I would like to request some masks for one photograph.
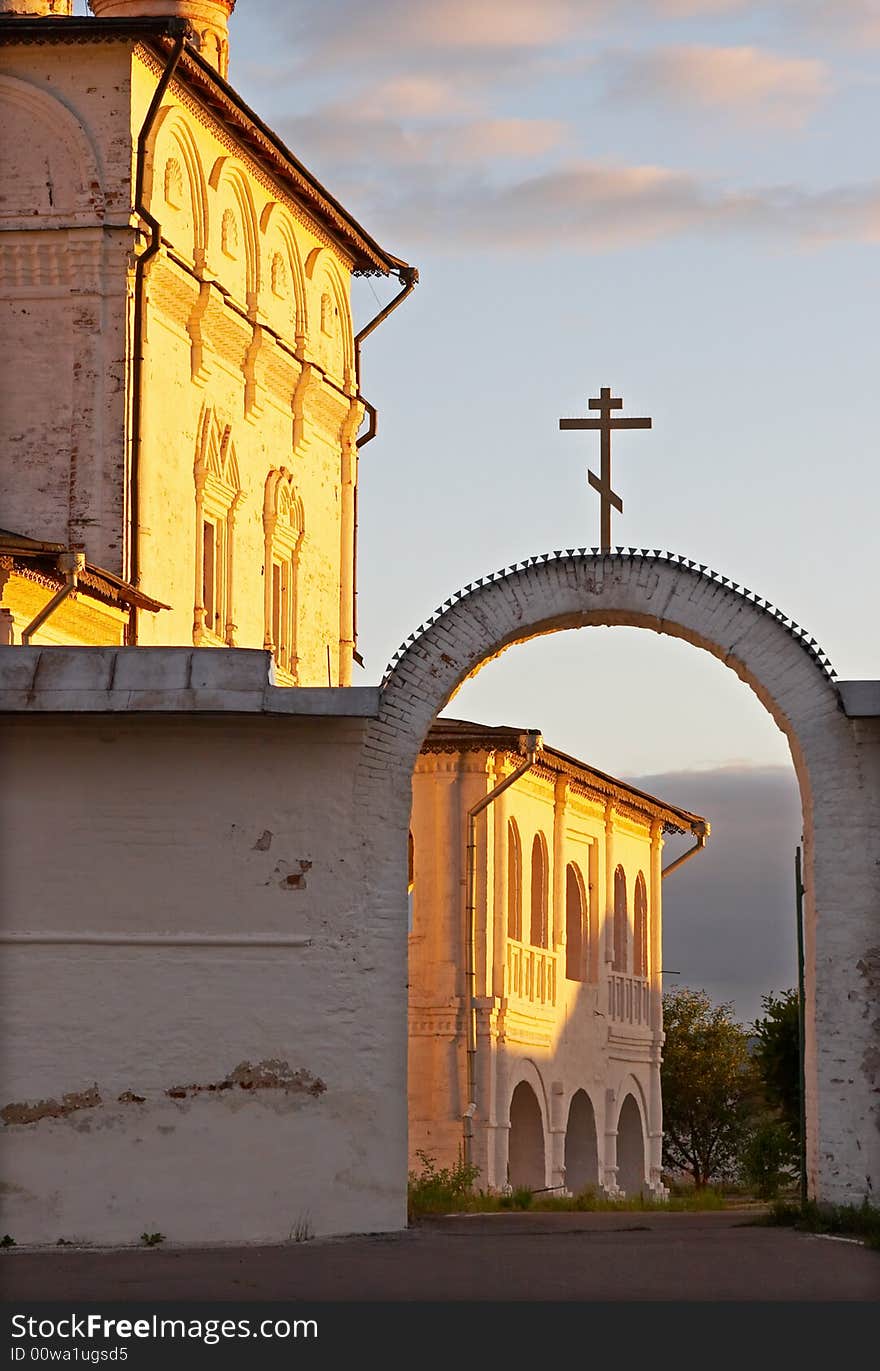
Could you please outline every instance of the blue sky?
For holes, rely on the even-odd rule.
[[[362,388],[380,410],[380,433],[361,460],[359,614],[364,684],[377,681],[398,643],[461,584],[529,554],[598,541],[598,511],[585,472],[598,461],[595,436],[558,432],[558,416],[578,414],[603,384],[624,395],[627,413],[652,415],[654,430],[616,439],[614,483],[625,504],[613,541],[680,552],[757,591],[810,630],[844,678],[880,677],[877,606],[877,301],[880,282],[880,180],[876,132],[880,102],[880,0],[244,0],[239,0],[231,24],[231,83],[388,250],[420,266],[419,289],[364,345]],[[550,742],[616,775],[654,779],[662,794],[715,820],[710,853],[685,867],[667,901],[667,949],[690,984],[703,984],[751,1018],[761,992],[795,982],[790,858],[801,827],[786,742],[748,689],[706,653],[643,631],[588,629],[519,646],[463,687],[450,712],[480,720],[540,726]],[[357,283],[359,324],[391,296],[388,282]]]

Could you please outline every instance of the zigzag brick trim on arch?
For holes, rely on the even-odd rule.
[[[378,716],[366,728],[356,782],[355,811],[366,855],[365,915],[386,928],[407,928],[406,863],[412,769],[430,725],[464,680],[509,646],[553,631],[601,625],[639,627],[680,638],[714,655],[746,682],[787,737],[800,789],[803,812],[806,956],[808,1165],[811,1193],[822,1201],[857,1203],[880,1188],[880,1026],[873,979],[880,953],[877,911],[880,907],[880,775],[858,721],[845,716],[831,663],[812,637],[758,594],[696,561],[656,549],[621,548],[608,555],[596,549],[565,549],[533,557],[474,581],[442,604],[404,643],[383,677]],[[584,708],[589,708],[589,673],[584,671]]]
[[[835,680],[837,675],[830,661],[807,631],[763,598],[706,565],[668,551],[617,547],[614,554],[602,554],[598,547],[560,550],[530,558],[493,572],[466,585],[447,600],[401,644],[388,666],[383,679],[384,684],[410,645],[453,605],[484,586],[530,566],[571,559],[588,560],[594,564],[633,560],[669,563],[687,570],[694,575],[724,586],[767,612],[781,624],[816,661],[831,680]]]

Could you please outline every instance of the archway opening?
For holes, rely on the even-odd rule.
[[[572,1098],[569,1109],[565,1140],[565,1186],[573,1194],[578,1194],[587,1189],[596,1189],[599,1184],[599,1169],[597,1136],[595,1114],[591,1100],[583,1089],[578,1089]]]
[[[533,1089],[528,1083],[523,1081],[515,1087],[511,1099],[509,1120],[508,1169],[508,1182],[515,1189],[523,1187],[533,1190],[540,1190],[546,1185],[544,1128],[540,1105]]]
[[[618,1119],[617,1136],[617,1184],[627,1197],[632,1198],[642,1193],[646,1181],[645,1168],[645,1143],[641,1115],[633,1095],[628,1093],[623,1102]]]
[[[495,574],[446,602],[399,653],[384,680],[379,719],[371,732],[365,771],[371,778],[364,791],[388,791],[390,808],[398,759],[402,770],[414,765],[430,729],[462,685],[511,647],[580,627],[646,628],[699,649],[720,661],[747,685],[787,739],[802,801],[805,888],[807,1117],[809,1182],[815,1194],[842,1195],[853,1184],[864,1194],[865,1162],[850,1148],[845,1181],[836,1158],[823,1190],[816,1182],[821,1169],[820,1133],[822,1089],[853,1118],[869,1106],[863,1089],[857,1106],[846,1104],[821,1076],[823,1045],[816,1033],[818,955],[815,911],[823,883],[835,908],[849,891],[865,923],[865,902],[855,867],[844,876],[834,866],[829,834],[841,831],[847,820],[830,779],[845,772],[848,786],[857,782],[852,738],[827,661],[808,639],[768,605],[713,573],[682,564],[683,559],[631,550],[629,555],[603,557],[581,551],[549,556]],[[597,913],[603,929],[590,953],[597,957],[600,987],[623,978],[622,1015],[644,1029],[657,1028],[643,983],[651,979],[650,995],[657,997],[657,978],[668,973],[650,929],[651,909],[660,878],[656,852],[646,867],[620,853],[605,866],[604,891]],[[504,973],[519,997],[552,1010],[561,948],[550,941],[559,925],[553,912],[545,948],[543,933],[516,948]],[[565,870],[550,839],[551,824],[536,821],[521,825],[524,900],[540,892],[544,861],[532,837],[540,829],[547,839],[547,881],[554,911],[565,903],[555,873]],[[506,995],[487,983],[493,950],[485,933],[473,945],[479,984],[472,1017],[492,1032],[490,999]],[[641,1137],[642,1183],[656,1184],[658,1099],[647,1092],[645,1108],[651,1119],[650,1177],[646,1177],[645,1137]],[[614,870],[622,863],[627,884],[620,883],[620,933],[626,927],[614,948]],[[634,909],[640,871],[648,883],[648,947],[643,932],[644,908]],[[480,1118],[480,1071],[468,1085],[467,1109]],[[826,986],[842,977],[827,954],[821,964]],[[561,1092],[550,1067],[543,1083],[550,1099]],[[817,861],[816,832],[824,834],[826,862]],[[589,996],[575,985],[575,992],[586,1005]],[[589,872],[588,904],[595,880]],[[562,1168],[554,1155],[547,1168]],[[625,958],[627,971],[613,970]],[[488,789],[482,781],[473,798]],[[479,1059],[479,1040],[471,1057]]]

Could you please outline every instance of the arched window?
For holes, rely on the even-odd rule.
[[[640,871],[637,877],[634,895],[633,965],[633,975],[640,977],[647,977],[649,973],[648,950],[648,907],[646,883],[644,874]]]
[[[509,819],[507,829],[507,934],[509,938],[520,941],[522,937],[522,859],[521,844],[518,829],[514,819]]]
[[[408,871],[407,875],[408,901],[408,932],[412,934],[414,925],[414,839],[411,829],[408,835]]]
[[[571,980],[580,981],[587,980],[588,949],[589,941],[588,937],[587,904],[582,876],[577,866],[571,862],[566,869],[566,977]]]
[[[533,946],[544,948],[548,947],[548,867],[546,847],[542,834],[537,833],[532,844],[531,872],[531,910],[530,941]]]
[[[273,652],[277,665],[289,680],[296,681],[298,663],[297,642],[298,618],[298,562],[303,533],[303,513],[301,504],[294,491],[291,474],[282,469],[270,473],[266,484],[264,501],[265,573],[265,622],[264,647]]]
[[[625,973],[627,969],[628,951],[628,919],[626,877],[622,866],[618,865],[614,874],[613,967],[614,972]]]
[[[195,645],[234,645],[233,580],[236,512],[243,498],[239,474],[229,426],[222,427],[213,413],[206,410],[202,419],[194,468],[196,519],[196,574],[193,639]]]

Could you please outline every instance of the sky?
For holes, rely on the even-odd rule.
[[[239,0],[230,25],[232,84],[387,250],[420,267],[418,289],[363,345],[362,391],[379,409],[379,437],[363,451],[360,478],[359,645],[366,664],[356,683],[376,683],[399,643],[459,586],[530,554],[598,542],[598,506],[585,474],[599,463],[596,435],[558,432],[558,417],[586,413],[587,399],[609,384],[632,415],[651,415],[654,429],[615,437],[613,485],[625,502],[612,541],[679,552],[752,588],[811,631],[844,679],[880,677],[877,619],[876,301],[880,274],[880,173],[876,132],[880,102],[880,0],[262,0]],[[592,629],[542,639],[511,651],[464,686],[447,711],[462,717],[540,727],[553,744],[623,778],[659,777],[679,803],[713,818],[712,850],[677,873],[682,928],[715,927],[714,988],[750,1015],[761,992],[794,983],[789,867],[801,826],[787,743],[750,691],[707,653],[642,630]],[[393,282],[356,282],[358,327],[393,295]],[[786,929],[788,960],[762,956],[757,926]],[[709,976],[713,938],[701,938],[693,974]]]

